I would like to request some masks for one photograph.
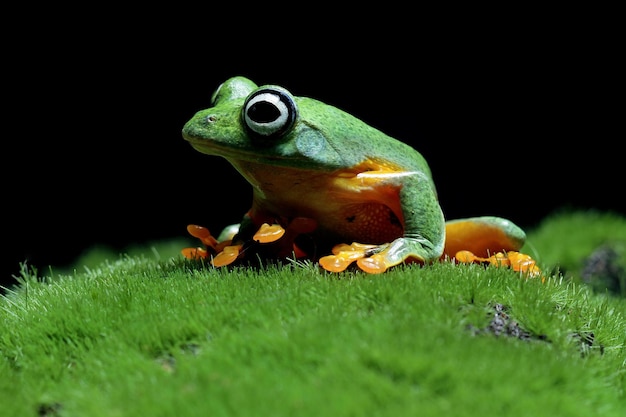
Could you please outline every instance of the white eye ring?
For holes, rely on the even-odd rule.
[[[292,127],[296,118],[297,110],[294,99],[286,90],[276,87],[267,87],[256,91],[247,98],[243,108],[243,118],[246,126],[253,132],[260,136],[267,137],[282,134]]]

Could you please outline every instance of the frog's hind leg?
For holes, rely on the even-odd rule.
[[[447,221],[446,226],[447,238],[443,258],[455,259],[459,262],[468,263],[484,263],[499,266],[507,266],[516,271],[527,273],[529,277],[542,276],[540,268],[536,265],[536,261],[528,255],[518,252],[524,245],[526,237],[524,231],[508,220],[499,217],[487,216]]]
[[[455,258],[456,253],[460,251],[468,251],[479,257],[488,257],[499,252],[515,251],[519,251],[525,243],[526,235],[524,231],[512,222],[503,218],[492,216],[484,216],[480,217],[476,217],[452,220],[446,221],[446,237],[443,257]]]

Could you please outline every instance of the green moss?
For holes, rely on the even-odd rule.
[[[44,277],[25,269],[20,286],[0,299],[0,404],[7,415],[120,416],[155,415],[197,416],[202,415],[312,415],[426,415],[589,416],[623,416],[626,409],[626,300],[595,293],[589,286],[559,274],[548,274],[545,281],[529,279],[509,269],[446,263],[395,268],[380,276],[351,272],[333,275],[308,264],[291,264],[256,270],[243,268],[213,269],[175,257],[155,256],[156,247],[142,255],[128,255],[67,274]],[[540,229],[530,237],[545,262],[556,254],[547,250]]]
[[[559,272],[571,279],[588,284],[601,293],[606,291],[626,297],[626,218],[612,212],[584,211],[570,211],[562,210],[548,217],[534,230],[528,232],[527,244],[522,250],[533,255],[545,269]]]

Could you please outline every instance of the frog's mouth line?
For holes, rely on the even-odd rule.
[[[203,140],[189,140],[189,142],[194,149],[203,154],[226,157],[228,158],[235,157],[239,159],[255,159],[263,154],[256,152],[252,152],[246,149],[229,146],[222,146],[215,143],[208,143]]]
[[[237,160],[261,163],[265,161],[280,164],[283,160],[285,163],[290,160],[292,165],[296,161],[300,160],[304,163],[307,161],[303,158],[283,156],[275,154],[261,152],[257,149],[253,151],[247,149],[220,145],[216,142],[197,139],[189,137],[184,137],[196,151],[206,155],[217,156],[222,157],[228,160]]]

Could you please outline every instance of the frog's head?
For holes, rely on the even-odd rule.
[[[184,138],[197,150],[206,154],[221,156],[231,161],[247,161],[270,165],[322,169],[337,169],[357,163],[363,156],[363,141],[382,134],[356,118],[334,107],[306,97],[295,97],[284,88],[273,85],[258,86],[247,78],[238,76],[229,79],[220,85],[212,96],[212,107],[198,112],[185,125],[182,132]]]

